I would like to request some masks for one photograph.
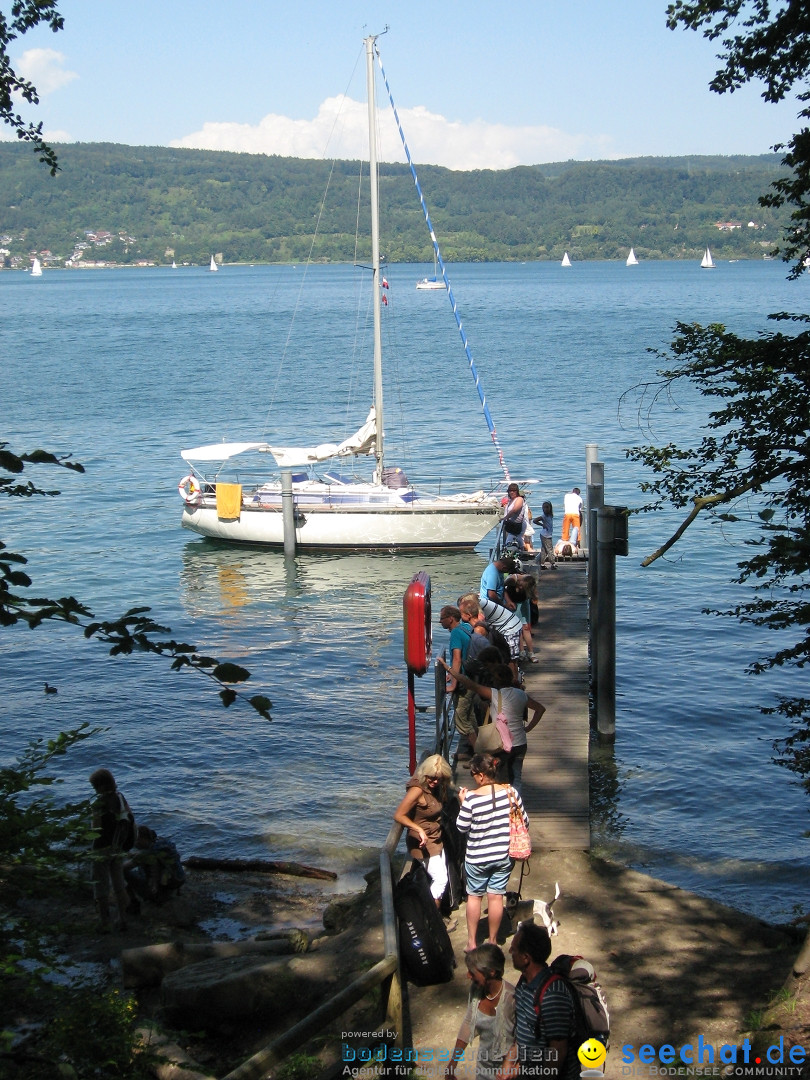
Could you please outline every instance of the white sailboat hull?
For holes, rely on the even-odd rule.
[[[445,500],[429,500],[404,503],[401,499],[390,505],[356,505],[314,503],[310,505],[296,497],[294,501],[296,516],[296,547],[300,549],[411,549],[470,550],[498,523],[502,511],[496,500],[484,497],[468,502]],[[184,506],[182,526],[200,535],[217,539],[278,548],[284,546],[283,517],[279,498],[265,504],[244,499],[239,519],[223,520],[218,517],[214,497],[208,496],[200,506]]]
[[[443,281],[441,281],[434,279],[423,279],[417,283],[416,288],[418,290],[445,290],[446,287]]]

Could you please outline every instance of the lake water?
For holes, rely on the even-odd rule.
[[[99,764],[111,767],[139,817],[174,837],[185,854],[292,858],[340,870],[343,887],[374,863],[407,775],[406,675],[402,661],[401,598],[409,579],[422,568],[433,578],[434,610],[477,585],[487,550],[456,556],[301,556],[289,567],[280,554],[215,546],[179,529],[180,448],[226,439],[272,438],[276,443],[337,440],[360,426],[371,398],[367,321],[355,315],[369,285],[363,271],[348,267],[225,267],[216,275],[197,268],[0,274],[5,437],[16,451],[40,446],[76,456],[88,469],[84,476],[45,470],[35,478],[63,493],[55,499],[6,500],[1,539],[28,557],[36,595],[76,595],[105,619],[142,603],[180,639],[249,667],[252,688],[274,700],[272,725],[238,704],[225,711],[202,677],[171,672],[155,658],[114,659],[70,628],[4,629],[0,761],[7,762],[30,740],[87,722],[105,729],[58,764],[66,795],[88,794],[87,774]],[[673,530],[677,514],[631,520],[631,557],[618,560],[617,740],[596,770],[595,849],[683,886],[779,920],[810,906],[810,878],[806,866],[807,797],[772,760],[771,742],[784,728],[756,708],[799,676],[751,679],[744,666],[773,646],[762,633],[700,614],[706,604],[724,606],[746,591],[728,584],[744,538],[698,522],[682,549],[644,571],[638,563]],[[807,310],[807,282],[788,283],[781,262],[725,263],[710,273],[691,263],[614,263],[450,266],[451,281],[512,476],[533,479],[531,504],[550,498],[560,521],[563,492],[584,482],[584,444],[596,443],[605,466],[607,502],[639,505],[641,469],[625,461],[624,449],[645,439],[632,386],[652,375],[677,321],[722,322],[737,333],[757,332],[770,312]],[[441,477],[443,486],[471,490],[498,479],[498,464],[445,295],[413,288],[431,267],[392,266],[384,327],[387,456],[415,481]],[[704,408],[685,388],[676,403],[661,403],[650,425],[655,441],[695,439]],[[417,684],[417,702],[430,703],[432,678]],[[427,744],[434,720],[420,713],[420,743]]]

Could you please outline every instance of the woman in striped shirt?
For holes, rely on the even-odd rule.
[[[488,913],[488,943],[495,945],[503,911],[503,903],[514,861],[509,854],[510,830],[510,805],[514,800],[528,828],[529,821],[520,796],[510,785],[496,783],[497,759],[488,753],[475,754],[470,763],[471,776],[478,786],[475,790],[459,789],[460,809],[457,820],[457,829],[467,835],[465,862],[467,893],[466,915],[468,938],[466,950],[475,949],[483,895],[487,895]]]

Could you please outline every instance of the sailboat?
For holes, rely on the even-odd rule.
[[[638,260],[634,253],[634,249],[631,247],[630,251],[626,260],[626,266],[638,265]]]
[[[39,258],[35,257],[32,264],[31,271],[31,277],[41,277],[43,273],[42,266]]]
[[[284,545],[284,518],[293,525],[297,550],[338,549],[377,551],[413,549],[470,550],[496,525],[501,515],[500,500],[492,493],[438,495],[410,485],[402,470],[385,464],[384,449],[381,309],[386,282],[381,274],[376,133],[377,129],[374,62],[376,35],[365,39],[369,132],[369,185],[371,201],[371,264],[373,327],[373,402],[364,423],[353,435],[339,442],[300,447],[275,446],[263,441],[213,444],[180,451],[191,471],[178,484],[183,503],[182,526],[203,536],[280,548]],[[248,485],[244,454],[272,456],[280,475]],[[374,455],[373,475],[368,481],[339,471],[348,462],[363,455]],[[480,387],[479,394],[502,465],[503,459]],[[447,288],[455,312],[455,300]],[[439,252],[433,233],[434,251]]]
[[[217,264],[213,255],[211,257],[209,269],[210,272],[217,272],[218,268]]]
[[[426,277],[417,282],[416,287],[417,290],[444,290],[446,286],[443,280],[438,277],[436,254],[434,252],[434,272],[433,277]]]
[[[572,264],[567,251],[566,251],[561,262],[561,267],[571,267]]]
[[[706,250],[700,265],[702,269],[703,268],[715,268],[715,264],[712,257],[709,247],[707,246]]]

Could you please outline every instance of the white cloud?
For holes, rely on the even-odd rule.
[[[24,51],[16,62],[16,71],[25,79],[33,83],[40,95],[45,95],[59,89],[79,77],[77,73],[64,68],[65,54],[52,49],[35,48]]]
[[[71,143],[76,141],[71,133],[60,129],[49,129],[45,128],[43,131],[43,137],[47,143]]]
[[[419,106],[399,112],[414,161],[462,170],[485,168],[496,169],[576,158],[603,158],[617,156],[608,137],[574,135],[546,126],[513,127],[476,120],[468,123],[454,122]],[[171,146],[311,158],[367,158],[367,105],[346,98],[335,97],[323,101],[314,120],[297,120],[270,113],[255,125],[227,122],[208,122],[198,131],[171,142]],[[382,161],[405,162],[405,155],[391,113],[386,121],[380,115],[379,156]]]
[[[60,143],[71,143],[76,141],[70,133],[64,130],[43,128],[43,132],[42,136],[45,142],[49,144]],[[0,141],[18,143],[19,141],[15,131],[3,125],[0,128]]]

